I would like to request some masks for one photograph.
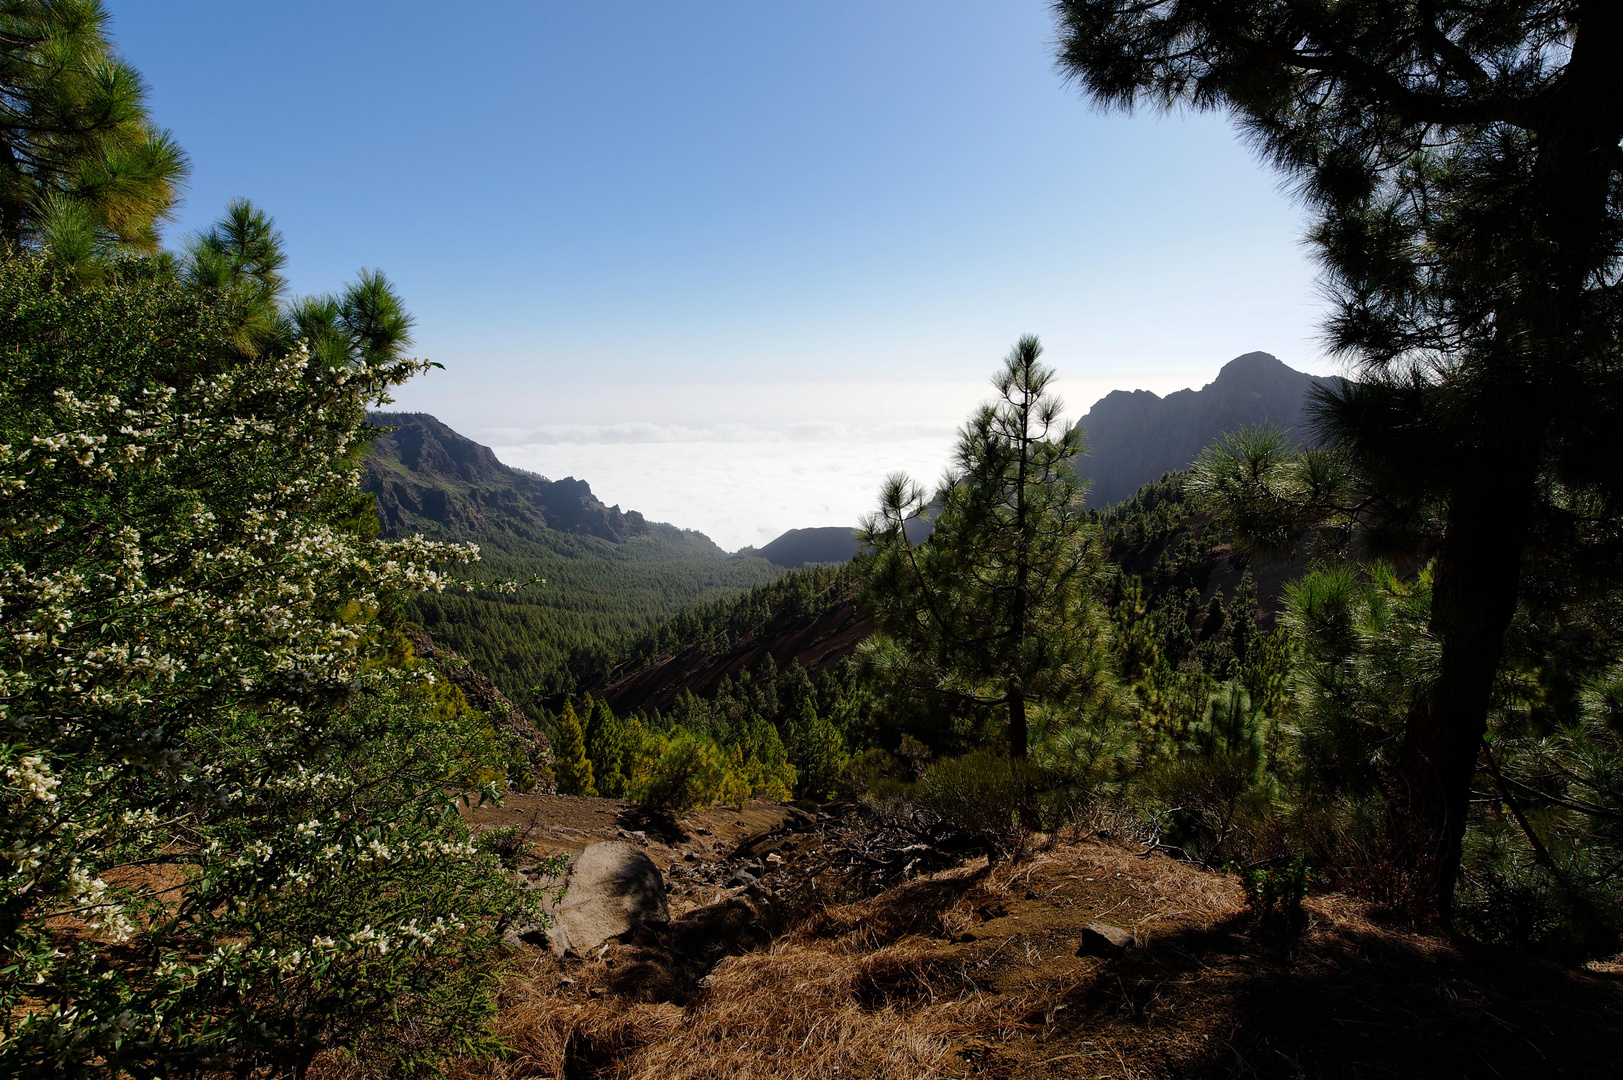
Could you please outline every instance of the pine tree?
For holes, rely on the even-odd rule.
[[[791,664],[783,679],[783,685],[778,695],[780,702],[782,716],[791,718],[799,715],[805,703],[817,701],[818,691],[805,669],[796,661]]]
[[[1171,667],[1176,668],[1184,664],[1195,650],[1196,644],[1191,622],[1198,607],[1199,595],[1197,590],[1187,589],[1181,597],[1168,595],[1156,618],[1165,626],[1163,638],[1163,654]]]
[[[1225,5],[1182,0],[1059,0],[1060,68],[1102,104],[1222,109],[1271,163],[1284,170],[1318,218],[1311,232],[1337,304],[1326,328],[1331,346],[1360,363],[1363,378],[1320,401],[1320,424],[1345,454],[1345,462],[1310,456],[1283,477],[1292,491],[1262,491],[1236,467],[1224,478],[1227,494],[1282,540],[1353,488],[1372,536],[1404,551],[1436,553],[1429,631],[1442,645],[1433,680],[1415,687],[1403,726],[1396,797],[1429,909],[1448,916],[1477,765],[1510,621],[1523,599],[1528,555],[1552,555],[1580,590],[1619,580],[1618,561],[1591,526],[1595,509],[1617,505],[1623,482],[1615,451],[1623,377],[1619,364],[1623,300],[1616,287],[1623,208],[1616,195],[1623,173],[1623,5],[1572,0],[1443,1],[1421,4],[1260,0]]]
[[[572,703],[566,702],[556,721],[556,736],[553,747],[556,759],[554,768],[559,792],[568,795],[596,797],[592,763],[587,756],[583,731]]]
[[[622,797],[625,787],[625,768],[628,751],[626,725],[616,717],[605,700],[592,701],[589,695],[584,709],[588,716],[585,734],[585,742],[596,789],[599,794],[609,797]]]
[[[188,243],[182,277],[197,290],[233,294],[243,310],[242,324],[237,333],[238,347],[246,353],[255,354],[277,339],[290,342],[288,313],[283,310],[285,281],[280,272],[285,262],[281,235],[271,218],[246,199],[232,200],[223,218]]]
[[[1155,617],[1145,598],[1141,581],[1134,577],[1128,584],[1122,599],[1115,608],[1115,655],[1120,678],[1127,683],[1138,682],[1163,663],[1156,632]]]
[[[158,248],[158,226],[169,217],[187,173],[186,158],[169,133],[152,126],[145,112],[146,89],[139,74],[115,54],[107,33],[108,15],[98,0],[11,0],[0,5],[0,133],[0,238],[10,244],[44,245],[70,263],[122,248],[151,254]]]
[[[1237,663],[1243,667],[1250,662],[1251,647],[1258,634],[1257,614],[1258,610],[1258,600],[1255,582],[1248,568],[1243,573],[1237,586],[1229,612],[1228,633],[1231,648]]]
[[[1039,362],[1041,347],[1035,336],[1020,339],[993,382],[1000,400],[983,407],[961,431],[952,470],[933,499],[940,508],[931,537],[917,545],[907,536],[907,523],[927,510],[926,494],[903,474],[891,476],[882,491],[880,509],[863,523],[863,540],[874,551],[863,592],[881,630],[923,666],[907,677],[929,672],[929,691],[1006,710],[1008,751],[1017,760],[1028,753],[1028,702],[1070,699],[1099,677],[1098,649],[1102,625],[1094,598],[1102,579],[1102,551],[1097,531],[1081,506],[1085,485],[1071,464],[1083,450],[1081,432],[1060,421],[1061,402],[1046,391],[1054,371]]]
[[[794,717],[789,730],[789,757],[798,779],[797,787],[801,793],[814,799],[826,799],[834,794],[847,759],[846,747],[840,733],[829,721],[818,714],[811,701],[802,702],[799,714]]]
[[[1198,657],[1202,669],[1213,678],[1223,681],[1233,676],[1236,665],[1228,630],[1229,616],[1220,588],[1215,590],[1200,619]]]
[[[1227,610],[1223,600],[1221,588],[1217,588],[1214,592],[1200,620],[1200,637],[1204,641],[1220,636],[1228,620]]]

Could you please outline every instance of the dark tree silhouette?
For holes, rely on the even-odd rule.
[[[1055,4],[1061,69],[1099,103],[1124,108],[1189,106],[1228,112],[1257,152],[1289,176],[1318,218],[1311,232],[1336,303],[1326,329],[1330,344],[1362,367],[1361,383],[1320,395],[1319,425],[1353,462],[1351,470],[1389,539],[1398,536],[1437,560],[1430,630],[1442,643],[1436,678],[1417,695],[1405,724],[1399,799],[1430,908],[1446,918],[1451,902],[1469,796],[1508,627],[1525,588],[1524,561],[1546,553],[1566,561],[1573,589],[1596,582],[1617,559],[1616,544],[1596,538],[1623,488],[1619,427],[1619,243],[1623,233],[1623,5],[1601,0],[1432,0],[1421,2],[1286,0],[1216,3],[1199,0],[1066,0]]]

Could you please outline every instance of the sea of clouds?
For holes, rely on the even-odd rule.
[[[832,422],[812,434],[808,426],[789,431],[730,426],[712,431],[687,427],[673,432],[607,430],[535,431],[525,442],[497,442],[496,455],[508,464],[555,478],[567,475],[588,479],[599,498],[627,509],[638,509],[650,518],[701,530],[726,550],[762,545],[791,528],[832,525],[852,526],[875,506],[880,485],[889,472],[901,470],[932,481],[946,465],[953,434],[949,427],[925,433],[920,426],[908,431],[867,431]]]
[[[959,426],[992,391],[986,383],[863,383],[777,383],[727,387],[576,388],[546,411],[567,411],[570,421],[461,430],[493,448],[502,462],[552,478],[585,478],[602,501],[706,534],[726,550],[763,545],[792,527],[855,526],[874,506],[886,476],[900,470],[931,487],[949,465]],[[589,422],[605,411],[618,411],[623,418]]]
[[[642,379],[547,385],[514,377],[482,386],[467,377],[416,380],[403,390],[393,408],[431,413],[459,432],[493,448],[500,461],[556,480],[568,476],[586,480],[603,502],[706,534],[727,551],[764,544],[792,528],[855,525],[874,508],[885,477],[900,470],[931,489],[950,463],[958,430],[975,409],[994,395],[989,383],[981,380],[865,379],[739,382],[653,382]],[[1144,385],[1162,394],[1187,385],[1200,386],[1217,372],[1215,364],[1169,369],[1150,379],[1144,369],[1101,368],[1054,384],[1072,422],[1109,390]]]
[[[912,388],[871,386],[766,384],[754,387],[711,388],[702,397],[681,386],[619,402],[642,416],[604,423],[568,422],[484,429],[473,434],[508,464],[553,478],[572,476],[588,480],[598,498],[658,520],[700,530],[726,550],[763,545],[792,527],[853,526],[875,506],[880,485],[890,472],[905,471],[933,484],[949,461],[957,427],[982,394],[979,386],[934,389],[922,395]],[[602,395],[623,399],[625,392],[605,387]],[[663,413],[672,421],[648,418]]]

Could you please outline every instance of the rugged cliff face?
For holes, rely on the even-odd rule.
[[[1080,423],[1090,445],[1090,454],[1077,464],[1093,480],[1089,504],[1103,508],[1133,495],[1142,485],[1155,481],[1165,473],[1187,468],[1203,449],[1227,433],[1249,425],[1271,423],[1293,430],[1299,440],[1307,441],[1305,408],[1311,386],[1336,380],[1294,371],[1269,353],[1251,352],[1228,362],[1212,382],[1198,391],[1184,389],[1163,397],[1147,391],[1115,391],[1096,402]]]
[[[587,482],[570,478],[554,481],[505,466],[488,447],[467,439],[428,414],[373,413],[368,421],[385,430],[372,444],[365,466],[364,488],[376,495],[383,534],[391,536],[448,530],[458,536],[473,537],[491,528],[530,539],[543,530],[594,536],[615,542],[649,534],[650,527],[640,513],[607,506],[594,497]]]

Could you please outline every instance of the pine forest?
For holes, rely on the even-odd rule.
[[[113,31],[142,17],[100,0],[15,0],[0,7],[0,1075],[22,1078],[700,1078],[1602,1076],[1618,1072],[1623,978],[1623,6],[1589,1],[1061,0],[1041,6],[1048,91],[1130,133],[1166,117],[1208,117],[1290,205],[1321,302],[1313,333],[1339,374],[1309,375],[1248,351],[1199,391],[1116,390],[1081,414],[1056,391],[1099,379],[1071,333],[1014,336],[979,358],[980,402],[938,439],[939,479],[886,462],[859,521],[820,521],[815,484],[866,452],[799,431],[767,442],[768,405],[716,412],[724,471],[691,468],[672,500],[769,468],[781,443],[803,480],[726,512],[769,519],[778,498],[803,500],[805,520],[770,544],[727,550],[707,533],[605,502],[709,437],[653,375],[667,419],[594,425],[613,405],[555,387],[570,424],[452,430],[412,388],[433,383],[449,416],[514,416],[496,362],[473,377],[418,357],[416,340],[480,334],[502,291],[454,312],[431,274],[362,269],[307,296],[319,218],[237,196],[194,232],[178,226],[219,184],[164,126],[167,98]],[[627,242],[600,252],[625,282],[603,310],[668,304]],[[449,241],[423,221],[349,264]],[[726,230],[694,217],[693,282]],[[741,142],[706,169],[764,169]],[[901,425],[926,400],[876,389]],[[570,356],[617,359],[610,328]],[[1100,151],[1091,168],[1127,174],[1138,158]],[[657,196],[665,212],[701,214],[693,193]],[[289,189],[264,153],[262,191]],[[802,64],[812,40],[774,44]]]

